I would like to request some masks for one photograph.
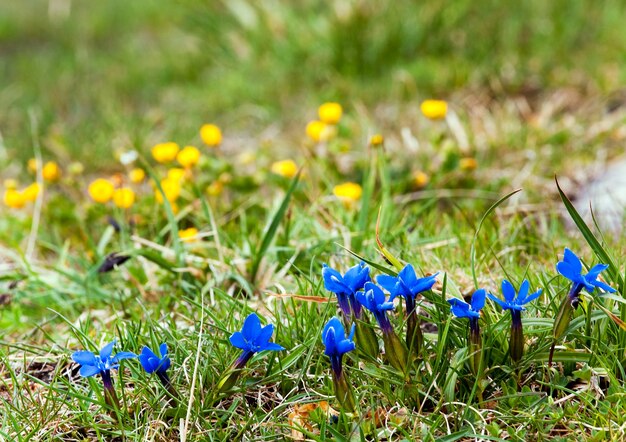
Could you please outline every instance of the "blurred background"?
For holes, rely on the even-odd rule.
[[[144,146],[165,139],[189,140],[204,122],[214,122],[226,128],[226,132],[255,135],[271,127],[297,140],[321,101],[339,101],[349,110],[418,105],[422,99],[433,97],[451,99],[476,94],[494,102],[522,95],[530,105],[552,90],[567,87],[582,96],[604,97],[608,107],[622,99],[618,93],[626,77],[626,2],[619,0],[594,1],[590,0],[461,0],[441,2],[339,0],[331,2],[316,0],[243,0],[203,1],[111,0],[100,2],[69,0],[0,0],[0,130],[5,148],[4,162],[33,157],[30,115],[35,117],[45,153],[67,160],[114,162],[109,153],[115,147]]]

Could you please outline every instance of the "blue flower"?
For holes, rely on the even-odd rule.
[[[361,306],[355,297],[356,293],[364,287],[365,283],[370,281],[369,269],[364,262],[360,263],[352,267],[342,276],[340,272],[331,268],[324,264],[322,272],[325,289],[336,294],[338,299],[339,305],[344,315],[350,316],[352,310],[356,318],[360,318]]]
[[[350,335],[346,337],[344,326],[338,318],[332,317],[325,326],[322,332],[322,340],[325,346],[325,354],[330,358],[332,367],[336,374],[341,373],[341,359],[344,354],[355,349],[354,335],[355,333],[355,324],[352,324]]]
[[[376,285],[370,282],[366,282],[364,288],[364,292],[357,292],[357,298],[359,302],[371,312],[373,313],[383,333],[392,332],[392,327],[386,315],[386,312],[394,309],[393,298],[387,299],[382,289]]]
[[[167,343],[162,343],[159,347],[159,351],[162,357],[158,357],[148,346],[144,346],[140,355],[139,356],[139,361],[146,372],[150,374],[156,372],[160,374],[165,374],[171,364],[171,361],[168,355]]]
[[[283,347],[270,341],[274,331],[274,324],[269,324],[262,327],[259,317],[255,313],[251,313],[245,320],[241,331],[234,332],[230,338],[231,344],[235,347],[243,350],[242,355],[236,361],[235,365],[239,368],[243,367],[252,356],[255,353],[267,350],[274,351],[280,351],[285,349]]]
[[[474,292],[471,298],[471,302],[469,304],[460,299],[456,298],[446,300],[452,305],[450,310],[453,315],[460,318],[464,317],[472,319],[478,319],[480,316],[480,310],[485,306],[486,292],[484,289],[479,289]]]
[[[121,360],[138,357],[133,352],[120,352],[113,356],[112,355],[112,351],[116,341],[113,341],[101,349],[99,356],[90,351],[77,351],[72,354],[72,359],[77,363],[81,365],[79,373],[82,377],[90,377],[99,374],[104,375],[108,375],[111,369],[117,369]]]
[[[611,287],[607,284],[597,279],[600,273],[610,267],[605,264],[598,264],[591,268],[587,274],[582,274],[583,267],[579,258],[569,249],[565,248],[563,261],[559,261],[556,266],[558,272],[565,277],[574,283],[571,291],[577,290],[577,294],[584,287],[591,295],[596,287],[610,293],[615,292],[615,289]]]
[[[507,280],[503,280],[502,285],[502,292],[505,300],[502,300],[489,293],[488,297],[499,305],[505,310],[512,310],[521,311],[525,310],[524,305],[538,298],[542,294],[542,289],[540,289],[530,295],[528,294],[530,286],[529,282],[525,279],[521,284],[519,292],[516,293],[515,289],[511,283]]]
[[[414,267],[409,263],[399,272],[397,277],[386,275],[381,275],[377,277],[377,282],[390,293],[392,299],[398,296],[404,297],[407,301],[414,300],[417,295],[431,289],[436,282],[436,277],[439,273],[418,279]]]

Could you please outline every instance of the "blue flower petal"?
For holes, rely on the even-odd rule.
[[[113,348],[116,342],[115,340],[103,347],[100,352],[100,360],[105,361],[109,359],[112,353]]]
[[[511,308],[510,303],[506,301],[504,301],[496,297],[490,293],[486,295],[494,302],[499,305],[502,309],[506,310]]]
[[[322,272],[324,283],[325,289],[336,294],[341,293],[349,294],[351,291],[349,287],[345,283],[342,275],[336,270],[324,265]]]
[[[540,289],[535,292],[531,294],[524,298],[523,302],[520,302],[520,304],[527,304],[536,299],[540,297],[542,293],[542,289]]]
[[[523,303],[523,302],[526,298],[529,292],[530,286],[530,284],[528,280],[524,280],[521,285],[517,296],[518,303]]]
[[[398,279],[399,278],[388,275],[379,275],[376,279],[377,283],[391,294],[394,295],[394,290],[398,281]]]
[[[73,361],[83,366],[88,365],[96,365],[97,361],[96,357],[94,353],[90,351],[76,351],[71,356]]]
[[[254,313],[249,314],[244,321],[244,323],[241,332],[246,341],[251,342],[254,340],[261,330],[261,323],[259,317]]]
[[[138,358],[143,368],[147,373],[151,373],[155,371],[156,367],[153,362],[155,360],[159,361],[157,357],[154,353],[148,346],[144,346]]]
[[[138,356],[132,352],[119,352],[110,360],[114,363],[116,363],[122,360],[127,359],[135,358]]]
[[[364,262],[360,262],[360,263],[354,266],[347,271],[344,276],[343,279],[344,284],[348,286],[352,293],[356,292],[364,288],[365,283],[371,280],[369,273],[369,267],[366,266]]]
[[[504,300],[508,303],[512,303],[515,298],[516,294],[515,288],[513,286],[509,281],[505,279],[502,283],[501,287],[504,298]],[[489,297],[492,299],[494,298]]]
[[[579,258],[569,249],[565,247],[564,254],[564,262],[568,264],[574,273],[579,274],[582,272],[582,264]]]
[[[243,333],[239,331],[235,331],[230,337],[230,343],[235,347],[243,350],[247,350],[249,348],[249,344],[248,343],[243,335]]]
[[[557,270],[561,275],[574,282],[582,283],[582,278],[581,274],[574,269],[571,265],[563,261],[559,261],[556,266]]]
[[[274,324],[268,324],[260,330],[258,334],[254,339],[253,343],[259,347],[260,351],[267,345],[273,334],[274,330]]]
[[[398,276],[403,282],[406,286],[410,288],[414,287],[418,283],[416,273],[414,268],[411,264],[407,264],[399,273]]]
[[[160,355],[162,357],[164,357],[168,355],[168,347],[166,343],[162,343],[159,347]]]
[[[472,309],[474,312],[478,312],[484,307],[486,298],[486,291],[483,289],[477,289],[472,296],[471,301],[471,305]]]
[[[102,370],[98,367],[93,365],[83,365],[82,367],[81,365],[79,372],[80,376],[85,377],[90,377],[95,375],[101,373]]]
[[[283,348],[281,345],[271,342],[270,341],[263,349],[263,350],[276,351],[280,351],[284,350],[284,346]]]
[[[414,296],[426,291],[430,290],[436,282],[436,276],[439,274],[436,273],[427,277],[419,278],[416,283],[411,289]]]
[[[597,280],[593,282],[593,284],[594,286],[599,288],[605,291],[605,292],[612,293],[616,292],[616,289],[601,281]]]

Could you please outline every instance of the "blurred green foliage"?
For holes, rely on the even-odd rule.
[[[626,16],[626,4],[618,0],[593,1],[587,0],[524,1],[460,0],[453,2],[417,2],[406,0],[383,2],[351,0],[324,2],[319,0],[254,2],[250,0],[161,2],[156,0],[85,2],[68,0],[28,0],[0,3],[0,130],[10,151],[22,159],[30,155],[28,108],[38,116],[46,148],[57,156],[94,157],[85,153],[97,153],[102,162],[114,147],[143,146],[170,137],[184,142],[205,121],[215,121],[235,131],[255,131],[278,119],[287,127],[303,120],[320,101],[331,99],[348,103],[358,101],[370,105],[382,102],[404,102],[432,95],[445,97],[462,88],[485,88],[496,96],[569,84],[602,91],[616,89],[625,79],[622,55],[626,49],[626,33],[621,23]]]

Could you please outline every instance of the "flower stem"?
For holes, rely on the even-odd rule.
[[[385,347],[385,355],[390,365],[395,368],[406,376],[408,375],[408,353],[404,344],[393,331],[383,331],[383,340]]]
[[[236,383],[247,362],[251,359],[254,353],[250,351],[243,351],[241,355],[240,355],[226,372],[223,376],[218,383],[217,387],[218,393],[224,393],[230,390]]]
[[[476,375],[480,374],[479,373],[480,366],[481,360],[482,346],[482,342],[478,318],[470,318],[469,344],[470,360],[469,359],[471,371]]]
[[[157,371],[156,374],[162,384],[168,392],[172,398],[176,399],[176,401],[179,397],[178,393],[174,386],[172,384],[166,372],[163,372]],[[169,403],[169,398],[168,401]]]
[[[360,320],[356,320],[356,332],[355,337],[357,350],[374,359],[378,357],[380,351],[378,341],[378,339],[374,330],[371,326],[366,316],[363,316]]]
[[[105,403],[109,406],[115,410],[120,410],[120,404],[114,387],[112,378],[109,370],[106,370],[101,373],[104,389],[104,393]]]
[[[407,298],[406,305],[408,314],[407,321],[407,327],[406,342],[408,349],[418,356],[423,345],[423,335],[420,326],[420,321],[416,309],[414,300]]]
[[[517,362],[522,358],[524,350],[524,339],[522,323],[521,316],[521,311],[517,310],[511,310],[512,320],[511,324],[510,345],[509,347],[511,359],[515,362]]]

